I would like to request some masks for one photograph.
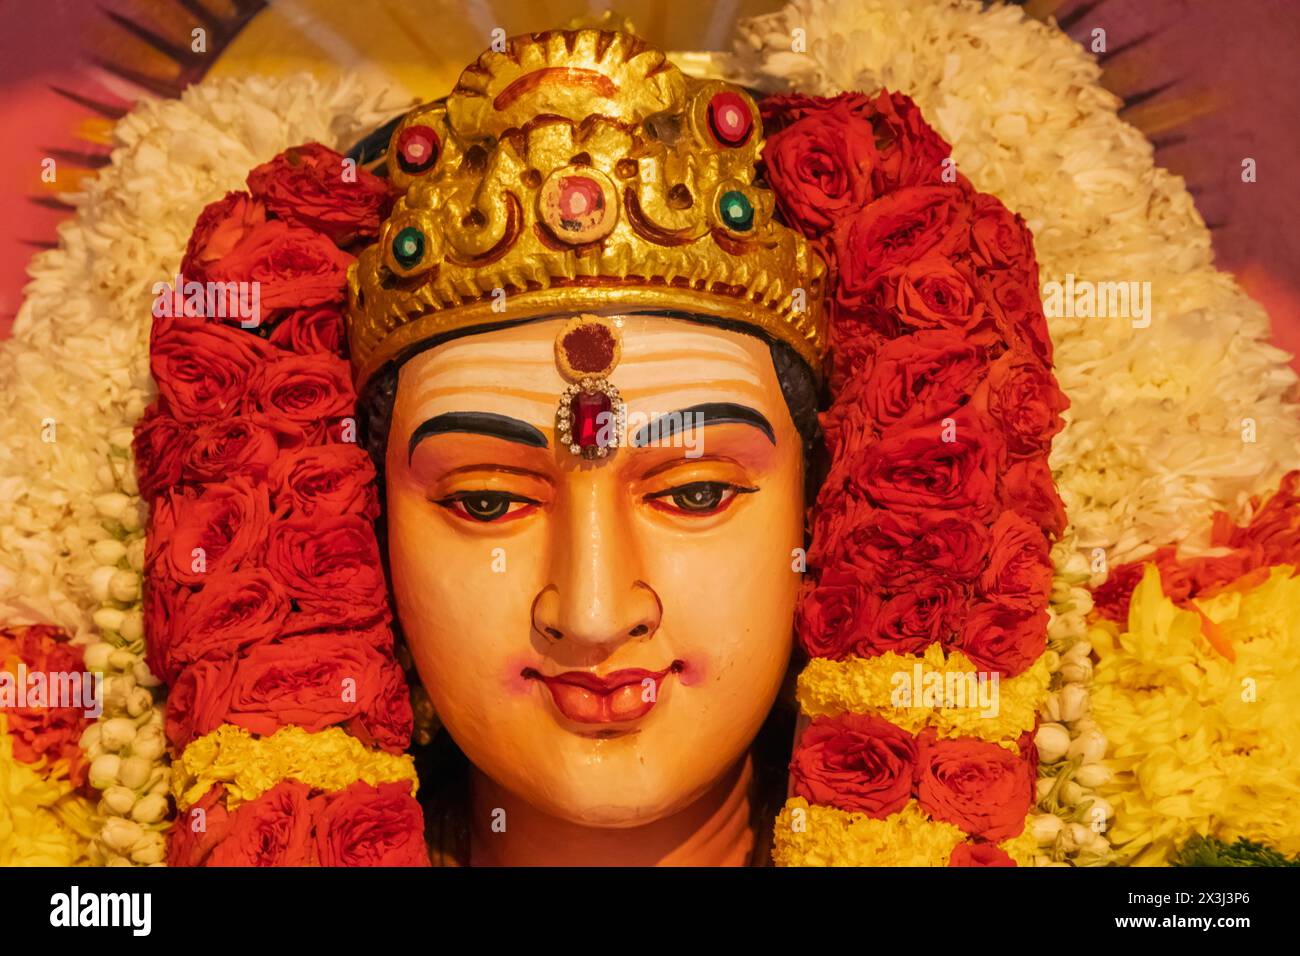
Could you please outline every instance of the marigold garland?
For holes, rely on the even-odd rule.
[[[294,780],[321,791],[339,791],[359,781],[374,785],[395,782],[408,782],[413,797],[419,784],[412,756],[370,750],[360,741],[336,726],[313,734],[295,726],[286,726],[267,737],[257,737],[235,725],[225,725],[189,744],[172,765],[172,792],[181,813],[200,801],[213,785],[224,784],[228,809],[234,809],[243,802],[253,800],[285,780]]]
[[[979,708],[963,707],[896,706],[893,701],[899,691],[898,675],[905,675],[912,682],[915,667],[923,667],[923,675],[974,674],[979,669],[957,649],[945,654],[938,645],[933,645],[921,656],[904,656],[890,652],[876,658],[811,659],[798,676],[797,697],[802,711],[810,717],[855,713],[875,713],[916,734],[925,726],[933,726],[941,737],[972,737],[1012,745],[1025,731],[1034,729],[1038,713],[1047,695],[1053,654],[1044,655],[1028,670],[1013,678],[999,680],[997,713],[986,717]]]
[[[931,820],[915,802],[887,819],[874,819],[863,814],[810,804],[803,797],[791,797],[776,820],[773,856],[778,866],[881,866],[902,867],[907,866],[948,867],[955,848],[967,841],[966,835],[957,826]],[[996,845],[1018,865],[1030,865],[1037,847],[1033,835],[1027,832]]]

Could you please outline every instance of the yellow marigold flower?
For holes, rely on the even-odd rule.
[[[1115,777],[1101,792],[1115,807],[1115,823],[1109,834],[1123,861],[1136,865],[1165,865],[1171,851],[1196,834],[1232,842],[1241,837],[1264,843],[1289,856],[1300,851],[1300,833],[1293,824],[1293,805],[1300,788],[1300,581],[1289,566],[1274,567],[1262,584],[1246,580],[1196,604],[1230,642],[1236,659],[1228,660],[1206,640],[1198,613],[1177,607],[1162,593],[1158,571],[1149,564],[1131,602],[1127,628],[1096,626],[1089,635],[1099,659],[1093,687],[1093,715],[1110,742],[1107,763]]]
[[[896,867],[909,866],[946,867],[954,847],[968,839],[961,829],[948,823],[931,820],[914,800],[900,811],[884,819],[874,819],[864,814],[809,804],[803,797],[791,797],[778,816],[774,831],[773,859],[780,866],[847,866]],[[1024,833],[999,845],[1020,865],[1030,865],[1036,848],[1032,834]]]
[[[945,656],[942,648],[934,643],[923,656],[904,656],[889,652],[875,658],[850,658],[840,661],[818,658],[811,660],[798,677],[797,694],[802,711],[810,716],[833,716],[845,713],[876,714],[913,733],[931,725],[944,738],[971,737],[1008,744],[1035,725],[1036,716],[1047,696],[1051,676],[1046,655],[1039,658],[1031,668],[1011,679],[999,679],[995,708],[982,707],[972,678],[979,669],[958,649]],[[936,687],[941,678],[943,689],[934,696],[927,696],[927,686]],[[950,690],[959,706],[944,706]]]
[[[87,801],[74,791],[67,779],[65,762],[50,766],[43,763],[28,764],[15,759],[5,716],[0,713],[0,866],[72,866],[85,864],[91,830],[92,809]]]
[[[217,782],[226,786],[226,806],[232,810],[243,802],[256,798],[284,779],[295,779],[318,790],[336,792],[360,780],[373,785],[387,782],[408,781],[414,796],[418,782],[412,756],[372,750],[337,726],[314,734],[296,726],[285,726],[269,737],[255,737],[242,727],[226,725],[192,742],[173,764],[172,791],[182,813],[199,800]]]

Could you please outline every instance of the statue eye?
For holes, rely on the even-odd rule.
[[[537,504],[535,500],[504,492],[488,491],[470,491],[459,493],[435,502],[460,516],[480,522],[487,523],[515,517]]]
[[[661,509],[676,513],[694,515],[706,515],[716,513],[727,507],[737,494],[751,493],[758,490],[720,481],[697,481],[667,489],[647,496],[647,500]]]

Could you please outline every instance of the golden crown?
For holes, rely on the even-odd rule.
[[[532,34],[507,40],[503,51],[487,51],[465,70],[448,99],[417,108],[401,120],[387,146],[386,171],[399,198],[375,245],[364,250],[350,272],[350,348],[359,387],[387,362],[401,358],[432,338],[471,328],[576,312],[662,311],[715,317],[749,326],[790,345],[817,371],[826,340],[822,303],[826,267],[804,238],[773,219],[773,193],[755,183],[755,164],[763,144],[759,110],[745,90],[724,82],[688,77],[640,38],[618,31],[585,29]]]

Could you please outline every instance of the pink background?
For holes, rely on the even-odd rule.
[[[1057,18],[1077,38],[1087,38],[1095,27],[1104,27],[1112,55],[1105,63],[1109,83],[1140,113],[1164,106],[1175,113],[1213,93],[1220,104],[1207,115],[1153,135],[1159,163],[1185,176],[1213,233],[1218,263],[1232,272],[1272,316],[1276,343],[1294,354],[1300,351],[1300,254],[1295,223],[1300,219],[1300,182],[1291,165],[1300,154],[1300,111],[1296,91],[1300,86],[1300,4],[1284,0],[1069,0],[1055,5]],[[110,23],[100,6],[80,0],[0,0],[0,126],[7,140],[0,159],[0,336],[6,335],[21,299],[27,261],[42,243],[54,243],[56,223],[67,216],[40,177],[42,157],[54,156],[63,177],[80,158],[69,153],[104,153],[77,136],[95,114],[50,90],[52,83],[102,102],[126,106],[141,90],[93,65],[90,54],[109,51],[122,42],[121,27]],[[133,14],[151,6],[174,21],[182,8],[169,0],[147,3],[106,0],[105,8]],[[1244,156],[1257,160],[1258,182],[1244,185],[1239,177]],[[683,0],[683,10],[694,9],[695,0]]]

